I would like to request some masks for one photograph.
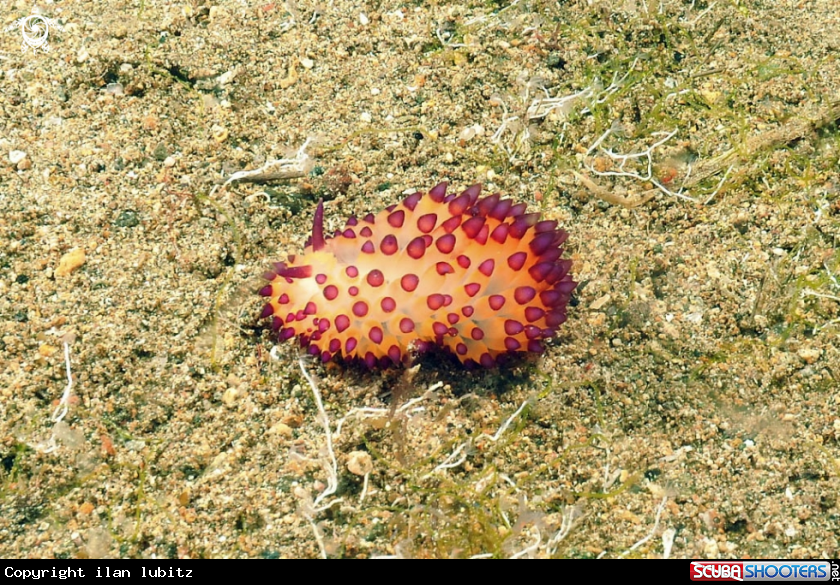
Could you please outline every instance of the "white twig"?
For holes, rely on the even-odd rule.
[[[423,480],[438,472],[447,469],[456,468],[465,462],[468,456],[468,452],[466,449],[470,443],[466,442],[461,444],[437,466],[430,472],[422,477]],[[459,453],[462,456],[458,457]]]
[[[561,97],[554,97],[538,98],[531,102],[526,112],[526,117],[529,121],[544,118],[552,111],[558,109],[563,111],[567,111],[571,104],[579,98],[583,98],[592,95],[592,91],[591,87],[587,87],[579,92]]]
[[[623,557],[632,552],[650,540],[656,534],[660,520],[661,515],[668,498],[668,496],[664,496],[657,507],[654,525],[649,533],[643,538],[630,547],[629,549],[623,552],[620,556]]]
[[[664,531],[662,535],[663,549],[663,559],[668,559],[670,555],[673,545],[676,532],[673,528],[669,528]]]
[[[51,420],[54,424],[52,434],[47,442],[34,445],[29,445],[35,450],[46,454],[55,451],[58,447],[56,440],[55,426],[62,422],[69,410],[69,406],[72,393],[72,378],[70,356],[70,346],[67,340],[63,341],[67,381],[67,385],[64,390],[58,404],[52,414]]]
[[[561,525],[558,531],[550,538],[546,544],[546,549],[549,556],[553,556],[556,551],[558,546],[569,534],[579,518],[582,516],[581,510],[578,505],[565,507],[561,515]]]
[[[530,399],[523,402],[521,406],[513,413],[497,431],[493,436],[483,433],[478,437],[479,439],[485,437],[494,442],[498,441],[501,436],[526,407],[530,403]]]
[[[803,295],[811,296],[833,300],[840,301],[840,297],[833,295],[824,293],[820,293],[809,289],[803,289],[802,292]]]
[[[641,152],[625,154],[616,153],[611,149],[605,148],[601,145],[609,136],[615,132],[615,125],[606,130],[589,148],[584,156],[583,163],[585,168],[593,174],[598,176],[623,177],[651,183],[662,192],[668,195],[696,203],[700,201],[683,193],[683,188],[676,192],[671,191],[661,183],[653,178],[653,151],[674,137],[677,133],[676,129],[668,133],[658,132],[653,135],[666,135]],[[597,150],[618,164],[618,170],[599,171],[592,165],[593,153]],[[645,162],[645,170],[644,174],[632,169],[627,168],[627,164],[638,160],[642,158]],[[711,201],[718,191],[722,182],[707,201]]]
[[[72,380],[70,356],[70,348],[68,343],[65,341],[63,342],[64,350],[66,371],[67,379],[68,381],[61,398],[52,416],[52,421],[55,423],[61,422],[68,412],[72,386]]]
[[[263,182],[272,180],[298,178],[306,175],[311,163],[311,157],[306,153],[306,149],[313,140],[310,136],[303,144],[292,158],[277,159],[269,160],[259,168],[247,171],[239,171],[231,175],[224,181],[223,186],[239,181],[258,182]]]
[[[311,387],[318,411],[318,418],[324,429],[326,440],[326,444],[328,463],[323,466],[327,474],[327,487],[314,499],[312,512],[317,513],[323,511],[335,504],[337,500],[324,506],[319,508],[319,504],[326,498],[332,495],[336,492],[338,485],[337,470],[338,466],[333,447],[332,433],[328,416],[324,408],[318,387],[314,379],[306,368],[302,357],[299,357],[299,363],[300,369]]]
[[[541,533],[539,529],[534,525],[533,529],[536,533],[536,537],[534,542],[530,545],[524,549],[514,554],[509,558],[516,559],[532,553],[538,550],[541,543]]]
[[[365,473],[363,480],[363,487],[360,495],[359,502],[360,506],[363,503],[367,495],[369,484],[369,480],[370,472]]]

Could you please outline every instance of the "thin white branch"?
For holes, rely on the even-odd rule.
[[[498,441],[501,436],[521,413],[530,402],[530,399],[523,402],[521,406],[513,413],[497,431],[493,436],[483,433],[478,438],[487,438],[494,442]]]
[[[546,544],[546,549],[549,556],[553,556],[557,550],[558,545],[568,536],[578,519],[582,517],[582,513],[580,508],[577,504],[573,506],[566,506],[561,515],[561,525],[557,532],[550,538]]]
[[[668,496],[664,496],[657,507],[654,525],[649,533],[643,538],[638,541],[627,550],[623,552],[620,556],[623,557],[632,552],[650,540],[657,533],[661,515],[664,509],[664,507],[668,499]]]
[[[314,499],[312,512],[317,513],[323,511],[335,504],[337,500],[324,506],[319,508],[319,504],[326,498],[332,495],[336,492],[338,486],[337,469],[338,468],[337,461],[333,447],[332,433],[328,416],[324,408],[319,390],[313,377],[306,368],[302,357],[299,357],[299,363],[300,369],[311,387],[318,411],[319,415],[319,421],[322,425],[325,433],[328,463],[323,466],[327,474],[327,487]]]
[[[247,171],[240,171],[232,174],[223,183],[224,188],[230,183],[243,181],[254,182],[263,182],[272,180],[298,178],[306,175],[311,164],[311,157],[306,153],[306,149],[314,139],[310,137],[303,144],[292,158],[277,159],[269,160],[259,168]]]
[[[528,555],[537,551],[541,543],[541,533],[539,529],[535,526],[532,527],[536,533],[536,537],[534,542],[530,545],[524,549],[514,554],[509,558],[516,559]]]
[[[67,378],[67,384],[57,405],[51,417],[51,421],[54,423],[52,432],[50,438],[44,443],[29,445],[36,451],[46,454],[54,452],[58,448],[55,426],[62,422],[69,410],[69,406],[72,394],[72,378],[70,356],[70,346],[67,338],[69,337],[72,342],[73,335],[68,335],[63,341],[66,374]]]

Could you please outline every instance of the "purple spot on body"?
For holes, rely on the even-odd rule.
[[[508,199],[504,199],[499,201],[492,211],[489,213],[489,217],[501,221],[505,220],[508,216],[512,205],[512,200]]]
[[[541,262],[529,268],[529,275],[537,282],[543,282],[550,273],[554,267],[554,264],[547,262]]]
[[[471,203],[474,203],[478,198],[481,192],[482,184],[475,184],[464,190],[463,194],[467,194],[470,199]]]
[[[521,269],[527,259],[527,253],[519,251],[515,253],[508,257],[507,261],[508,265],[512,270],[517,271]]]
[[[383,339],[383,332],[381,328],[375,325],[369,332],[369,337],[371,341],[377,344],[381,343]]]
[[[368,311],[368,306],[366,302],[362,301],[359,301],[353,304],[353,314],[358,317],[363,317],[367,315]]]
[[[566,314],[564,312],[554,311],[550,311],[546,316],[546,325],[551,328],[555,328],[565,322],[567,318]]]
[[[454,273],[454,270],[450,264],[446,262],[438,262],[436,265],[436,269],[439,275],[444,275]]]
[[[462,214],[471,204],[470,199],[468,194],[463,193],[451,201],[450,200],[448,207],[449,213],[454,216]]]
[[[424,194],[417,192],[408,196],[402,203],[405,207],[411,211],[415,211],[414,210]]]
[[[422,257],[425,253],[426,247],[425,241],[423,237],[419,236],[410,241],[406,249],[407,255],[413,259],[418,259]]]
[[[536,297],[536,290],[530,286],[520,286],[515,289],[514,294],[514,298],[518,304],[522,305],[526,304]]]
[[[528,343],[528,351],[536,353],[543,353],[545,348],[543,344],[536,340],[530,340]]]
[[[527,322],[531,323],[543,317],[545,312],[542,308],[536,307],[527,307],[525,310],[525,315]]]
[[[538,234],[552,231],[556,229],[558,224],[556,220],[544,220],[538,222],[534,227],[534,231]]]
[[[437,214],[433,213],[422,215],[417,221],[417,226],[419,230],[423,233],[427,233],[431,232],[434,228],[436,224],[437,220]]]
[[[505,333],[508,335],[515,335],[520,333],[524,330],[524,326],[520,322],[513,320],[506,320],[504,325]]]
[[[341,333],[348,329],[350,325],[350,320],[348,316],[342,314],[335,317],[335,325],[338,332]]]
[[[456,243],[456,237],[450,233],[439,237],[436,241],[435,244],[437,248],[440,252],[444,254],[448,254],[452,252]]]
[[[419,278],[414,274],[405,274],[401,279],[401,286],[405,292],[412,292],[418,287],[419,283]]]
[[[391,345],[388,350],[388,356],[392,361],[395,365],[401,361],[401,351],[397,345]]]
[[[540,299],[543,305],[547,307],[553,307],[563,303],[564,295],[557,290],[547,290],[540,293]]]
[[[379,363],[375,356],[372,352],[367,352],[364,357],[364,361],[365,365],[369,368],[374,368]]]
[[[465,291],[469,297],[473,297],[479,292],[481,287],[479,283],[471,283],[464,286]]]
[[[490,236],[493,240],[500,244],[504,244],[508,236],[509,226],[503,223],[498,225],[493,231]]]
[[[382,272],[378,269],[374,269],[368,274],[366,279],[368,284],[373,287],[377,287],[381,286],[384,282],[384,276]]]
[[[380,303],[381,309],[386,313],[393,312],[396,308],[396,304],[395,300],[391,297],[384,297]]]
[[[398,240],[393,234],[389,234],[384,237],[380,245],[380,249],[382,253],[389,256],[392,255],[398,251]]]
[[[488,299],[489,305],[493,310],[497,311],[503,307],[506,301],[505,297],[501,295],[491,295]]]
[[[492,259],[487,259],[480,264],[478,268],[479,272],[481,272],[484,276],[488,277],[492,276],[494,269],[495,265],[495,261]]]
[[[441,182],[429,191],[429,197],[437,203],[442,203],[445,197],[448,184],[445,182]]]
[[[446,233],[451,233],[460,226],[463,219],[463,215],[457,215],[448,219],[441,224],[441,226]]]
[[[469,219],[462,223],[461,228],[469,238],[476,238],[481,230],[484,226],[486,221],[484,217],[477,216]]]
[[[525,325],[525,334],[528,340],[537,339],[542,336],[542,331],[540,328],[533,325]]]
[[[434,311],[439,309],[443,306],[444,302],[444,295],[437,293],[428,296],[427,301],[427,305],[430,309]]]
[[[487,216],[494,210],[500,199],[500,193],[495,193],[478,202],[476,207],[479,214],[483,216]]]
[[[396,228],[402,228],[405,218],[405,212],[402,210],[397,210],[389,215],[387,218],[387,221],[390,226]]]

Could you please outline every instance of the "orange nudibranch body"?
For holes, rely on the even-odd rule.
[[[500,356],[518,352],[543,352],[543,341],[552,337],[566,318],[566,308],[576,284],[570,274],[571,260],[561,258],[567,235],[553,220],[541,220],[539,213],[526,213],[526,205],[502,198],[498,193],[479,199],[481,185],[475,185],[458,194],[446,194],[446,183],[441,183],[425,194],[418,192],[377,214],[351,220],[332,237],[323,237],[323,204],[316,209],[312,236],[302,255],[291,256],[263,276],[270,282],[259,291],[268,301],[260,316],[271,319],[271,325],[281,341],[297,336],[310,353],[327,361],[337,355],[360,360],[370,367],[402,362],[411,350],[424,351],[436,346],[452,352],[466,365],[494,366]]]

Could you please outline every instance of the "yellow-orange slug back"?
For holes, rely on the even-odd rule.
[[[358,358],[370,367],[401,362],[411,350],[422,352],[436,346],[449,350],[465,364],[492,367],[502,354],[544,351],[543,340],[551,338],[566,319],[566,308],[576,284],[570,276],[571,260],[561,258],[567,234],[552,220],[540,220],[539,213],[526,213],[526,205],[502,198],[498,193],[479,199],[481,185],[474,185],[461,193],[446,195],[446,183],[441,183],[425,194],[418,192],[377,214],[348,220],[344,229],[325,239],[323,232],[323,206],[320,202],[315,214],[313,234],[302,255],[289,257],[263,276],[271,282],[259,291],[268,301],[260,316],[268,318],[281,341],[298,335],[303,346],[326,361],[339,354],[347,358]]]

